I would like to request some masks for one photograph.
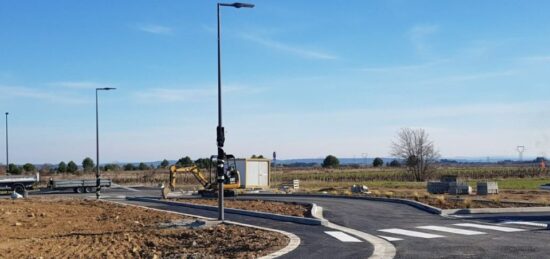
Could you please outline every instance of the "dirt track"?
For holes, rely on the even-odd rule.
[[[95,201],[72,200],[30,199],[32,200],[0,200],[0,257],[11,258],[164,258],[252,258],[268,254],[285,246],[288,242],[287,238],[281,234],[230,225],[216,225],[199,229],[159,227],[164,223],[192,220],[178,215]]]
[[[310,208],[307,206],[295,203],[289,202],[282,202],[259,200],[237,200],[228,198],[224,200],[226,208],[232,208],[255,211],[266,212],[284,215],[303,217],[310,216]],[[217,199],[177,199],[177,201],[198,204],[206,205],[217,206]]]

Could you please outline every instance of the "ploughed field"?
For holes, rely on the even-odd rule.
[[[174,214],[121,205],[105,202],[74,199],[35,199],[0,200],[0,257],[11,258],[254,258],[271,253],[287,245],[288,241],[287,237],[278,233],[232,225],[210,223],[203,225],[195,219]]]
[[[264,201],[266,200],[241,200],[226,198],[224,202],[225,207],[230,208],[240,209],[254,211],[265,212],[290,216],[307,217],[311,215],[310,212],[311,209],[309,205],[306,205],[290,202]],[[176,200],[181,202],[205,205],[216,206],[218,205],[218,200],[210,198],[207,199],[203,198],[181,198]]]

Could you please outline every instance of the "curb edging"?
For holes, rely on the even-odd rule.
[[[396,198],[371,197],[351,196],[326,195],[320,194],[243,194],[240,196],[273,197],[302,197],[325,198],[330,198],[353,199],[375,201],[396,203],[408,205],[433,214],[444,216],[472,214],[487,214],[510,213],[539,212],[550,212],[550,207],[523,207],[501,208],[478,208],[466,209],[468,208],[460,209],[442,209],[416,201],[406,199]]]
[[[411,200],[395,198],[372,197],[352,196],[339,196],[335,195],[313,194],[241,194],[241,196],[249,196],[280,197],[302,197],[325,198],[332,198],[339,199],[337,198],[350,199],[365,200],[387,202],[405,204],[425,211],[433,214],[437,214],[441,215],[443,210],[426,204]]]
[[[487,214],[510,213],[517,213],[540,212],[550,212],[550,207],[513,207],[509,208],[482,208],[460,209],[448,209],[442,210],[441,215],[447,216],[452,215],[459,215],[482,214]]]
[[[283,215],[264,212],[249,211],[240,209],[226,208],[223,210],[227,213],[237,214],[242,215],[269,219],[287,222],[291,222],[300,224],[311,225],[324,225],[328,224],[328,220],[313,218],[309,218]],[[194,204],[191,203],[177,202],[146,198],[134,197],[127,197],[126,200],[136,201],[153,202],[166,204],[170,205],[187,207],[192,208],[208,210],[213,211],[217,211],[218,207],[214,206]]]

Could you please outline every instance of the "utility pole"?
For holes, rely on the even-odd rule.
[[[523,154],[525,150],[525,146],[517,146],[516,150],[517,150],[519,157],[519,161],[522,162],[523,162]]]

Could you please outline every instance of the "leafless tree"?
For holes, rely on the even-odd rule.
[[[424,129],[418,129],[402,128],[397,136],[397,140],[392,143],[392,155],[404,160],[408,171],[414,176],[414,180],[419,181],[424,181],[429,178],[433,164],[439,159],[439,153],[435,150],[433,142],[429,140],[429,136]]]

